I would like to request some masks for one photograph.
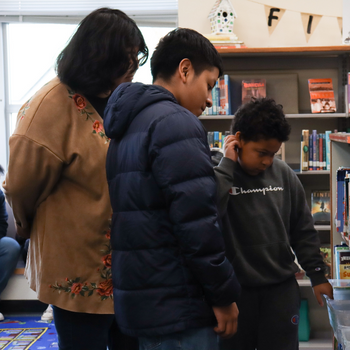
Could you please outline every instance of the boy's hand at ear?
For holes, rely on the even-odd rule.
[[[313,291],[316,298],[320,306],[322,306],[324,305],[322,297],[322,295],[326,295],[331,299],[333,299],[333,289],[329,282],[321,284],[320,284],[313,287]]]
[[[213,330],[224,339],[227,339],[233,336],[237,331],[238,320],[238,316],[239,312],[236,303],[232,303],[232,304],[228,306],[216,307],[214,306],[212,307],[218,324]]]
[[[240,142],[236,136],[234,135],[227,135],[224,140],[224,157],[226,157],[234,161],[235,162],[237,162],[238,158],[238,151],[240,146]]]

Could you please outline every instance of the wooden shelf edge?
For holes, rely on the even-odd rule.
[[[346,143],[350,144],[350,133],[331,133],[329,136],[330,140],[332,141]]]
[[[340,45],[336,46],[315,46],[293,47],[264,47],[248,48],[244,48],[216,49],[221,54],[270,54],[277,53],[275,54],[281,53],[281,54],[285,53],[289,53],[293,54],[298,53],[318,53],[322,52],[327,53],[350,53],[350,45]]]

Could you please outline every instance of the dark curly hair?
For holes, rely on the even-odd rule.
[[[185,28],[177,28],[169,33],[160,40],[151,58],[151,71],[153,79],[153,82],[158,78],[168,81],[173,76],[181,61],[186,58],[190,60],[193,66],[196,75],[200,74],[206,69],[212,70],[216,66],[219,70],[219,76],[223,75],[223,66],[222,59],[215,48],[209,40],[199,33],[191,29]]]
[[[92,12],[81,21],[77,30],[67,45],[59,55],[56,62],[56,68],[57,74],[61,81],[77,92],[90,96],[96,96],[107,91],[115,88],[115,80],[125,74],[129,68],[135,71],[140,66],[144,64],[148,58],[148,49],[141,32],[134,21],[123,12],[119,10],[107,8],[101,8]]]
[[[231,133],[241,132],[241,137],[243,141],[258,141],[262,139],[268,140],[269,139],[276,139],[281,142],[288,141],[291,128],[285,117],[282,106],[278,104],[272,99],[266,98],[260,99],[253,99],[249,102],[241,106],[236,112],[231,125]]]

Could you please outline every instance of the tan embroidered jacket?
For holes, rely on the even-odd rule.
[[[113,313],[110,242],[109,242],[111,210],[105,171],[105,162],[109,141],[104,132],[102,119],[85,97],[74,93],[56,77],[38,91],[19,111],[16,129],[10,140],[10,158],[7,176],[3,185],[7,199],[13,209],[18,228],[18,233],[24,236],[30,236],[30,245],[26,267],[26,276],[30,283],[30,287],[37,292],[38,299],[45,303],[49,303],[70,311],[105,314]]]

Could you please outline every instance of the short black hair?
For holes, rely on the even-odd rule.
[[[223,75],[223,65],[221,57],[209,40],[199,33],[193,30],[185,28],[177,28],[169,33],[160,40],[151,58],[151,71],[153,79],[153,83],[156,79],[160,78],[168,82],[174,74],[180,63],[183,59],[188,58],[192,64],[196,75],[200,74],[206,69],[210,70],[216,67],[219,69],[219,76]]]
[[[0,164],[0,174],[4,174],[4,169]]]
[[[265,98],[258,99],[252,98],[251,101],[241,106],[236,112],[231,125],[231,133],[241,132],[241,137],[243,141],[258,141],[262,139],[268,140],[271,139],[276,139],[281,142],[288,141],[291,128],[284,114],[282,105],[277,104],[273,99]]]
[[[81,21],[77,30],[67,45],[59,55],[56,62],[56,68],[57,74],[61,81],[66,84],[75,91],[90,96],[96,96],[109,90],[115,89],[115,80],[125,74],[129,68],[135,70],[146,62],[148,58],[148,50],[142,34],[136,23],[123,12],[117,9],[101,8],[92,12]]]

